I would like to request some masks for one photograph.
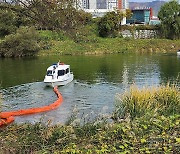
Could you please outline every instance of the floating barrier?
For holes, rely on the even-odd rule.
[[[59,91],[58,90],[57,86],[55,87],[53,88],[55,89],[53,89],[56,94],[58,98],[55,102],[49,105],[37,108],[24,109],[15,111],[5,112],[1,112],[0,115],[0,127],[4,125],[8,125],[9,123],[13,122],[15,118],[14,117],[14,116],[18,116],[32,114],[43,112],[49,111],[55,109],[62,104],[63,100],[63,98]]]

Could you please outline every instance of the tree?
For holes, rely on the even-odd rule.
[[[27,18],[26,19],[24,15],[20,13],[20,10],[22,10],[22,8],[16,5],[12,5],[7,3],[1,3],[0,6],[0,35],[1,37],[12,33],[16,31],[20,26],[22,26],[26,25],[28,19]]]
[[[129,19],[131,18],[133,14],[131,10],[130,9],[126,9],[126,18]]]
[[[101,18],[98,24],[99,35],[102,37],[112,36],[116,36],[117,32],[120,28],[122,19],[123,19],[124,14],[122,12],[118,11],[114,12],[116,11],[111,11],[113,12],[108,12],[105,16]]]
[[[180,37],[180,6],[177,2],[177,1],[174,0],[164,4],[161,8],[158,14],[158,16],[161,21],[160,29],[162,33],[163,37],[171,39],[179,39]]]
[[[39,36],[35,28],[31,27],[20,27],[15,34],[11,34],[6,36],[5,39],[0,42],[0,57],[20,57],[24,56],[35,55],[40,49],[39,40]]]
[[[42,29],[55,30],[59,31],[58,30],[68,31],[74,29],[78,26],[83,24],[87,22],[84,21],[88,19],[84,17],[85,13],[77,9],[77,4],[76,0],[51,0],[53,1],[47,0],[16,0],[18,4],[22,6],[23,7],[23,11],[22,13],[29,17],[34,23],[37,28]]]

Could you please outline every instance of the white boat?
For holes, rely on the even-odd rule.
[[[177,56],[180,56],[180,50],[177,51]]]
[[[54,64],[49,67],[48,66],[47,73],[44,79],[44,83],[48,86],[53,86],[51,87],[57,86],[61,86],[65,85],[73,80],[74,76],[72,72],[70,72],[70,65],[67,65],[63,63],[57,62],[59,63]]]

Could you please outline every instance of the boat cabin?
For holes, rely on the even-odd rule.
[[[70,75],[70,65],[66,65],[62,63],[58,64],[60,63],[56,64],[54,64],[47,69],[47,74],[45,75],[50,76],[54,77],[52,78],[57,78],[68,75],[69,73]]]

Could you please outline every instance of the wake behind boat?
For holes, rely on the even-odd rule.
[[[70,65],[67,65],[63,63],[59,62],[55,64],[54,64],[49,67],[48,66],[47,73],[44,79],[44,83],[48,86],[53,86],[51,87],[57,86],[61,86],[65,85],[73,80],[74,76],[72,72],[70,72]]]

